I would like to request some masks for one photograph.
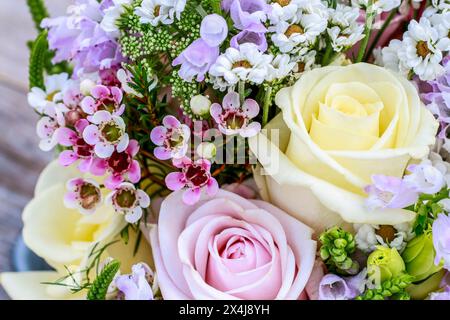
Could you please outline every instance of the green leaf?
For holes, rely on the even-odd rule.
[[[29,88],[37,87],[45,90],[44,79],[44,73],[46,61],[48,50],[47,35],[47,31],[42,31],[34,42],[30,55],[29,66]]]
[[[27,0],[27,4],[36,28],[37,30],[41,31],[42,29],[40,25],[43,19],[49,16],[47,9],[43,0]]]
[[[114,277],[119,270],[120,266],[120,261],[114,260],[107,264],[102,271],[94,281],[88,292],[87,297],[88,300],[105,300],[108,288],[112,281],[113,281]]]

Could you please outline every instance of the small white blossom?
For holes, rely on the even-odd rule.
[[[132,4],[132,0],[112,0],[111,6],[105,9],[103,18],[100,24],[101,28],[105,31],[113,35],[117,36],[119,35],[119,31],[116,23],[119,18],[125,10],[124,6]]]
[[[450,9],[450,1],[448,0],[432,0],[431,2],[432,6],[438,10],[443,12],[444,11],[449,11]]]
[[[403,44],[400,40],[395,39],[390,42],[388,46],[381,49],[381,55],[376,59],[376,63],[389,69],[396,72],[400,73],[406,77],[409,73],[410,69],[404,62],[399,59],[399,53],[402,48]]]
[[[393,10],[395,8],[399,7],[402,1],[400,0],[378,0],[373,2],[372,7],[371,9],[377,13],[386,12]],[[352,4],[356,7],[368,8],[369,6],[369,0],[352,0]]]
[[[305,14],[299,15],[290,22],[282,21],[273,26],[269,27],[269,31],[274,33],[271,38],[274,44],[284,53],[297,53],[302,54],[306,53],[303,49],[309,47],[315,43],[319,35],[326,30],[327,20],[317,14],[314,13],[310,14]]]
[[[402,43],[402,47],[399,53],[400,60],[407,66],[412,69],[420,78],[420,79],[425,81],[434,79],[444,73],[444,68],[440,63],[443,57],[442,52],[450,50],[450,40],[448,37],[440,39],[438,30],[432,27],[430,21],[426,18],[422,17],[419,22],[412,20],[408,27],[408,31],[404,35]]]
[[[229,47],[224,54],[220,55],[215,63],[211,67],[209,71],[210,75],[215,87],[222,87],[225,83],[228,87],[236,85],[240,80],[260,84],[266,79],[268,72],[268,66],[271,62],[274,56],[261,53],[255,44],[249,43],[244,43],[237,49]]]
[[[363,35],[364,25],[357,22],[359,15],[359,9],[357,8],[338,4],[335,10],[330,8],[329,21],[329,25],[327,32],[331,40],[332,46],[335,52],[340,52],[345,49],[351,47],[364,37]]]
[[[327,7],[319,0],[277,0],[271,3],[271,10],[268,14],[268,18],[271,25],[275,25],[281,21],[293,22],[291,20],[295,19],[296,16],[302,14],[313,13],[325,16],[327,12]]]
[[[296,62],[296,64],[293,71],[298,74],[303,72],[306,71],[312,70],[313,68],[317,66],[315,62],[316,60],[316,51],[312,50],[310,51],[304,55],[300,56],[296,56],[292,57],[292,60]]]
[[[175,18],[180,19],[181,12],[183,12],[186,4],[186,0],[143,0],[140,7],[136,7],[135,14],[142,18],[140,18],[140,23],[149,23],[154,26],[158,25],[161,21],[162,24],[170,24],[174,22]]]
[[[293,70],[296,65],[296,63],[292,61],[291,60],[290,56],[287,54],[280,54],[276,56],[268,67],[268,73],[266,79],[268,81],[272,81],[276,79],[281,79],[285,77]]]
[[[391,248],[396,248],[400,253],[404,249],[407,243],[414,235],[410,224],[406,223],[403,223],[392,226],[384,226],[365,224],[355,224],[354,227],[357,232],[355,236],[355,240],[358,248],[363,251],[368,253],[375,250],[378,245]],[[388,241],[378,234],[381,228],[393,228],[392,232],[394,237],[391,241]]]
[[[35,87],[30,90],[32,91],[28,93],[28,101],[29,105],[37,111],[37,112],[47,114],[46,109],[49,108],[53,108],[56,103],[62,101],[63,97],[63,92],[70,83],[67,73],[60,73],[62,74],[51,75],[46,77],[44,83],[45,91],[40,88]]]

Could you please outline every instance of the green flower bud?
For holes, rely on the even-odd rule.
[[[343,249],[347,246],[347,241],[344,239],[341,238],[339,239],[334,240],[334,245],[336,248]]]
[[[370,254],[367,261],[368,273],[370,277],[375,277],[375,281],[376,280],[383,282],[399,275],[405,271],[405,265],[402,258],[398,252],[396,248],[387,248],[382,246],[378,246],[376,250]]]
[[[406,290],[413,300],[423,300],[432,292],[437,291],[440,287],[441,282],[446,272],[445,269],[441,269],[440,271],[434,274],[427,279],[417,284],[412,284],[408,286]]]
[[[438,266],[434,265],[435,254],[435,250],[433,245],[432,236],[431,232],[426,232],[416,237],[408,243],[406,248],[403,253],[402,256],[405,262],[406,266],[407,273],[414,277],[414,282],[422,281],[423,280],[442,269],[442,264]]]
[[[330,256],[330,254],[327,248],[323,246],[322,246],[320,250],[320,255],[323,260],[327,260]]]

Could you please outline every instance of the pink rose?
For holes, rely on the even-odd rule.
[[[259,200],[248,200],[236,194],[220,189],[216,196],[212,198],[203,197],[199,202],[192,206],[184,205],[181,191],[174,192],[165,199],[161,206],[158,226],[151,230],[150,235],[158,281],[164,299],[305,299],[307,295],[303,292],[311,273],[315,259],[316,242],[311,239],[312,229],[270,204]]]

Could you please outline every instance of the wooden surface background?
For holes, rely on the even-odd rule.
[[[0,137],[0,272],[11,270],[10,253],[22,226],[21,219],[21,213],[23,208],[32,196],[35,182],[40,172],[52,157],[52,153],[44,153],[38,147],[38,139],[35,133],[35,127],[38,117],[27,104],[26,94],[28,90],[27,69],[29,51],[25,42],[37,36],[26,5],[26,0],[0,0],[0,6],[0,126],[1,130]],[[52,16],[63,14],[70,0],[46,0],[47,6]],[[7,296],[0,286],[0,299],[7,299]]]

